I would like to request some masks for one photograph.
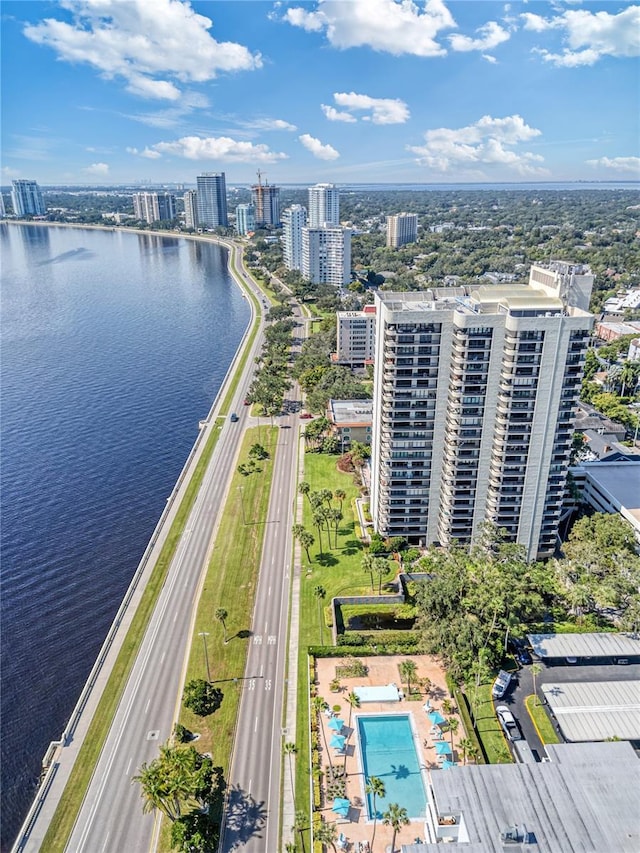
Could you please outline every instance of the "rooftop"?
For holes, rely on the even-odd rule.
[[[607,496],[619,509],[623,509],[640,523],[640,457],[638,461],[616,462],[585,462],[580,466],[584,471],[586,476],[597,485],[599,491]],[[624,448],[630,453],[635,453],[631,448]]]
[[[330,399],[328,405],[331,421],[338,426],[347,425],[371,425],[373,414],[373,401],[368,399],[362,400],[336,400]]]
[[[640,636],[626,633],[615,632],[597,633],[535,634],[529,634],[528,639],[535,654],[541,658],[590,657],[625,657],[640,656]]]
[[[542,686],[543,693],[562,731],[563,736],[569,741],[602,741],[612,737],[617,737],[623,740],[640,740],[640,681],[607,681],[605,682],[584,682],[555,684],[547,683]]]

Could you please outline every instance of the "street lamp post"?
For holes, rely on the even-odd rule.
[[[203,642],[205,658],[206,665],[207,677],[208,682],[211,682],[210,671],[208,656],[208,652],[206,642],[206,638],[210,633],[202,631],[198,633],[202,638]]]

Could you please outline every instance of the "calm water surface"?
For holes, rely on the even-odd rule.
[[[116,611],[197,434],[198,420],[208,412],[249,320],[249,307],[227,273],[225,249],[183,239],[92,230],[0,224],[2,262],[1,441],[2,516],[1,535],[1,693],[2,735],[1,848],[7,851],[31,802],[43,755],[50,741],[60,736]]]

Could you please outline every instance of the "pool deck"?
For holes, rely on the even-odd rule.
[[[357,850],[357,842],[366,840],[370,842],[373,830],[373,821],[368,819],[355,715],[370,714],[411,714],[414,740],[428,796],[428,777],[430,772],[442,772],[438,766],[431,723],[424,708],[425,703],[429,699],[431,709],[440,711],[445,717],[454,716],[459,720],[459,727],[453,739],[454,761],[463,761],[456,746],[465,735],[459,715],[447,715],[442,710],[443,700],[450,697],[445,680],[445,672],[434,657],[428,656],[412,655],[365,658],[357,658],[370,669],[366,677],[340,678],[340,693],[330,692],[329,685],[336,675],[336,666],[349,663],[349,659],[329,658],[317,660],[317,693],[324,698],[330,709],[340,705],[338,716],[346,722],[343,734],[347,735],[346,771],[347,775],[346,794],[352,804],[348,817],[340,818],[332,812],[332,800],[323,796],[322,815],[327,822],[336,821],[338,833],[343,833],[350,842],[347,848],[352,853]],[[408,701],[402,697],[400,701],[364,702],[351,712],[351,725],[349,729],[350,708],[345,698],[356,687],[370,687],[395,684],[403,695],[407,686],[401,682],[398,665],[407,658],[416,664],[418,679],[428,678],[432,684],[428,695],[423,689],[420,701]],[[412,821],[398,832],[396,839],[396,852],[402,843],[407,844],[419,837],[424,839],[424,819]],[[386,851],[392,840],[392,830],[379,819],[376,826],[375,847],[376,851]],[[327,744],[334,733],[328,726],[329,716],[322,714],[322,723]],[[324,749],[324,739],[320,737],[323,770],[329,762]],[[332,763],[345,762],[345,758],[330,750]],[[444,740],[451,744],[451,737],[445,729]]]

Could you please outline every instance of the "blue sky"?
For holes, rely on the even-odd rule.
[[[632,180],[640,178],[640,4],[619,2],[493,2],[481,0],[322,0],[288,3],[247,0],[65,0],[42,2],[2,0],[2,184],[20,176],[48,183],[194,182],[200,171],[226,171],[228,184],[253,181],[259,168],[271,183],[316,182],[423,182]]]

